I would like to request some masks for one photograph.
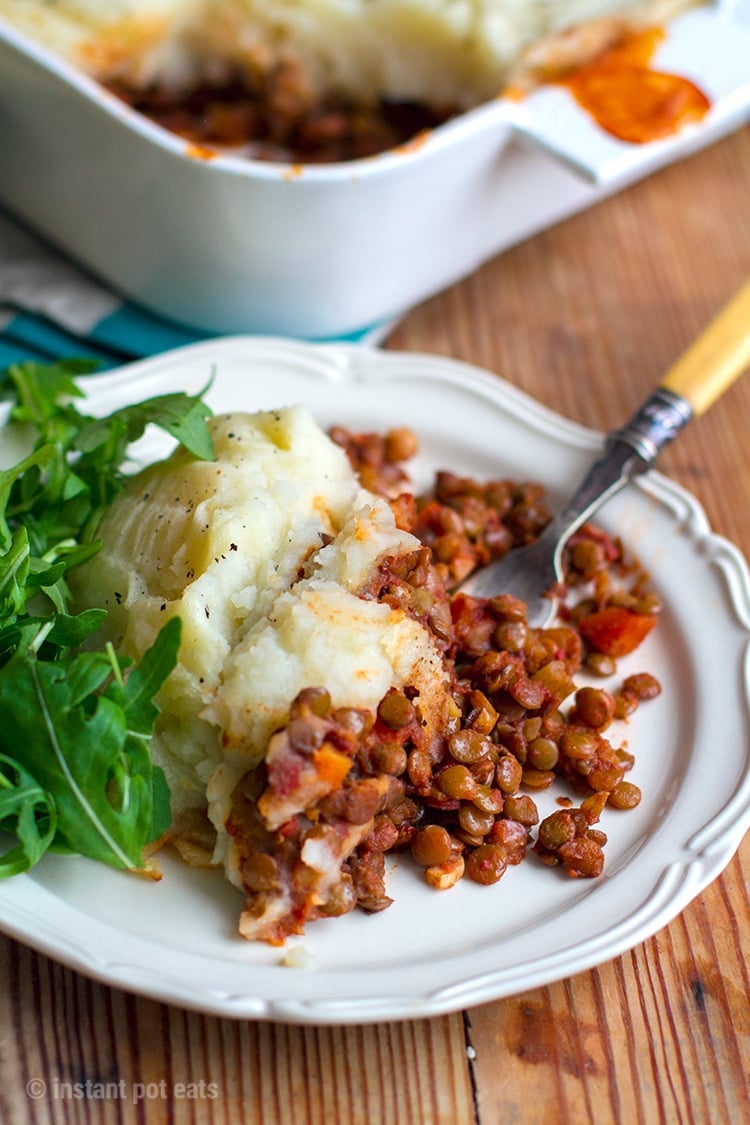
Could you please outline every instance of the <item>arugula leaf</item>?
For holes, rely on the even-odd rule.
[[[78,647],[101,628],[107,616],[107,611],[102,609],[89,609],[73,615],[62,613],[49,617],[24,616],[22,620],[0,628],[0,666],[6,653],[9,657],[15,651],[36,650],[43,659],[54,659],[66,649]]]
[[[153,699],[169,673],[177,664],[181,634],[181,622],[179,618],[171,618],[161,629],[156,643],[143,656],[140,663],[123,682],[113,681],[108,691],[108,697],[121,707],[128,723],[129,732],[134,735],[150,734],[159,712]]]
[[[129,446],[153,423],[162,427],[196,457],[213,460],[214,452],[206,420],[212,412],[201,397],[179,393],[164,395],[114,411],[107,418],[92,418],[78,408],[83,395],[74,377],[93,369],[89,361],[67,361],[52,365],[16,364],[0,375],[0,397],[11,398],[11,421],[30,427],[36,436],[32,453],[0,473],[0,828],[16,837],[17,844],[0,859],[0,877],[26,870],[47,850],[78,852],[122,869],[141,865],[143,846],[163,834],[170,821],[168,788],[162,771],[151,763],[149,746],[159,712],[154,698],[179,658],[180,621],[169,621],[137,668],[110,652],[80,651],[84,640],[89,646],[107,614],[105,610],[74,611],[66,575],[100,550],[94,533],[108,505],[124,486]]]
[[[112,669],[106,653],[83,653],[58,661],[42,661],[29,654],[17,656],[0,669],[0,712],[4,718],[0,732],[0,752],[27,775],[35,779],[57,812],[55,845],[121,868],[136,868],[142,863],[142,849],[154,830],[153,771],[148,746],[159,710],[151,699],[176,664],[181,626],[176,617],[166,625],[140,665],[123,686],[114,681],[105,692],[96,692]],[[30,725],[29,715],[37,716]]]
[[[91,367],[68,362],[45,367],[34,363],[13,365],[5,378],[15,388],[17,401],[11,412],[12,418],[33,426],[38,432],[34,450],[16,465],[0,471],[0,632],[26,612],[26,603],[40,594],[48,602],[50,614],[70,614],[70,596],[65,575],[97,550],[95,531],[106,509],[125,484],[124,468],[130,444],[141,436],[148,425],[157,424],[179,439],[194,456],[213,460],[214,452],[206,421],[212,411],[201,398],[180,392],[159,396],[119,409],[100,420],[81,413],[73,400],[81,393],[72,376]],[[5,647],[0,657],[12,655]]]
[[[4,555],[0,555],[0,620],[12,617],[23,609],[26,599],[26,585],[30,570],[30,552],[27,531],[23,528],[19,528],[12,537],[8,548]]]
[[[35,778],[12,759],[0,754],[0,829],[10,833],[16,837],[18,844],[0,856],[0,878],[24,872],[36,863],[48,849],[55,835],[57,820],[55,808],[50,796],[37,782]]]
[[[0,546],[6,546],[11,537],[11,530],[6,517],[14,490],[19,490],[21,481],[25,474],[31,474],[32,469],[43,471],[53,463],[55,456],[55,449],[48,445],[36,449],[33,453],[14,466],[6,470],[0,471]],[[12,515],[17,514],[12,509]]]
[[[106,446],[115,437],[129,444],[141,437],[148,423],[159,425],[174,437],[200,460],[214,460],[213,446],[204,421],[211,414],[210,409],[201,399],[190,398],[183,391],[154,397],[141,403],[126,407],[105,418],[88,420],[75,439],[75,447],[83,453],[91,453]]]
[[[153,765],[152,770],[152,809],[151,824],[146,839],[146,843],[150,844],[160,839],[172,824],[171,795],[164,771],[160,767]]]
[[[57,411],[61,396],[82,397],[83,393],[73,380],[75,376],[89,373],[96,369],[97,361],[82,358],[65,360],[54,364],[46,365],[30,361],[13,364],[0,378],[0,391],[4,397],[12,397],[19,400],[14,412],[15,418],[33,422],[49,417]]]

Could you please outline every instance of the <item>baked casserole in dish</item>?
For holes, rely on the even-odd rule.
[[[87,0],[0,0],[0,146],[15,156],[0,168],[0,203],[117,290],[158,313],[208,333],[252,331],[319,338],[350,333],[389,319],[461,277],[504,248],[682,153],[713,139],[743,119],[750,96],[750,39],[732,5],[673,0],[530,0],[275,0],[122,0],[112,4]],[[613,100],[632,117],[644,89],[662,106],[670,99],[670,122],[632,143],[601,117],[596,104],[569,81],[602,61],[611,84],[614,63],[637,80]]]

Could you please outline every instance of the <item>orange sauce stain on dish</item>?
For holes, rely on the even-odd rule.
[[[215,159],[218,154],[216,151],[205,146],[195,143],[191,143],[184,148],[185,156],[194,159],[209,161]]]
[[[710,108],[710,101],[696,85],[682,76],[652,69],[650,64],[654,53],[665,35],[659,28],[650,28],[630,34],[603,52],[593,62],[553,81],[569,89],[578,102],[606,132],[624,141],[639,144],[673,135],[686,124],[700,121]]]
[[[406,141],[393,147],[390,151],[397,154],[405,154],[417,152],[425,145],[431,136],[432,130],[428,129],[422,129]]]

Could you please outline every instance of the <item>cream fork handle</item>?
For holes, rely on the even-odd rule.
[[[673,365],[660,382],[661,387],[685,399],[689,403],[695,417],[703,414],[750,365],[750,280],[739,291]]]

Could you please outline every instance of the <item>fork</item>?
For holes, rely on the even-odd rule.
[[[570,536],[633,478],[649,469],[662,451],[693,417],[699,417],[750,365],[750,282],[746,283],[665,375],[658,386],[624,426],[607,434],[603,455],[594,463],[564,509],[552,519],[538,539],[475,571],[461,586],[461,590],[478,597],[488,597],[509,592],[527,603],[529,624],[542,628],[554,618],[558,601],[557,587],[563,582],[563,555]]]

